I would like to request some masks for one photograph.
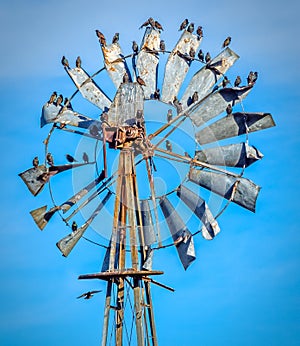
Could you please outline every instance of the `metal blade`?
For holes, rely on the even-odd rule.
[[[224,88],[208,96],[204,101],[200,101],[193,106],[191,108],[188,112],[191,119],[196,126],[200,126],[204,124],[208,121],[225,111],[229,103],[233,106],[239,103],[248,95],[251,90],[253,86],[240,87],[242,88],[237,87],[233,88]]]
[[[65,69],[84,98],[85,98],[93,104],[103,110],[110,107],[111,101],[105,94],[101,89],[90,77],[85,70],[76,67],[72,69]]]
[[[199,196],[198,196],[192,191],[182,185],[180,185],[177,191],[178,196],[194,213],[202,222],[203,224],[202,230],[202,234],[205,239],[210,240],[214,238],[220,231],[219,225],[218,224],[204,200]]]
[[[180,101],[185,109],[189,104],[188,100],[196,90],[198,93],[199,100],[203,99],[209,92],[213,86],[240,57],[228,47],[224,50],[213,59],[209,65],[213,68],[207,68],[206,64],[199,71],[195,73],[186,89],[184,94]]]
[[[196,53],[201,41],[202,40],[197,38],[197,36],[185,30],[180,38],[178,42],[172,51],[169,55],[165,70],[161,96],[161,100],[166,103],[172,103],[175,96],[177,97],[178,93],[188,71],[192,61],[184,58],[178,55],[177,52],[182,55],[189,55],[190,50],[192,46]]]
[[[202,170],[198,170],[191,167],[189,174],[189,179],[193,182],[229,200],[255,213],[255,207],[258,194],[260,190],[260,187],[252,182],[252,181],[245,178],[239,177],[234,177],[223,174]]]
[[[177,212],[176,212],[174,208],[166,196],[159,200],[160,206],[165,217],[171,234],[178,253],[179,257],[184,269],[187,269],[191,262],[196,259],[193,238],[190,232],[187,228]]]
[[[159,60],[159,54],[154,52],[159,50],[160,40],[160,31],[148,27],[146,29],[144,37],[141,44],[140,50],[137,57],[136,65],[138,72],[139,76],[143,79],[146,85],[143,86],[144,94],[145,99],[150,99],[152,98],[157,86],[157,72]]]
[[[156,239],[154,231],[153,221],[150,208],[149,201],[147,200],[141,200],[140,202],[141,206],[141,210],[142,222],[144,237],[144,243],[147,247],[148,246],[156,242]]]
[[[42,206],[44,207],[41,207],[31,211],[30,213],[33,218],[33,219],[41,231],[42,230],[43,230],[49,221],[55,213],[57,211],[61,208],[59,207],[52,207],[47,213],[47,206]]]
[[[116,94],[111,107],[108,112],[108,123],[112,126],[121,126],[132,125],[136,124],[136,116],[138,111],[143,113],[144,107],[144,95],[142,87],[138,83],[125,83],[121,84]]]
[[[250,146],[246,143],[239,143],[223,146],[215,147],[199,151],[196,151],[195,156],[196,159],[202,162],[208,163],[212,165],[224,166],[233,167],[247,167],[258,160],[263,159],[263,154],[254,147]]]

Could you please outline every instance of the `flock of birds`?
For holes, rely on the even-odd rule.
[[[49,151],[46,156],[46,160],[48,165],[50,166],[54,166],[54,161],[53,156]],[[72,155],[68,154],[65,155],[67,161],[70,163],[78,162]],[[83,162],[87,164],[90,162],[88,154],[85,152],[83,152],[82,157]],[[33,167],[37,168],[39,165],[39,160],[38,156],[35,156],[32,161]]]

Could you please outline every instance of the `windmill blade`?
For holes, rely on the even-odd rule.
[[[108,109],[110,107],[111,101],[105,94],[101,89],[91,78],[86,71],[81,68],[77,68],[70,69],[66,69],[68,74],[82,95],[83,97],[102,110]]]
[[[46,103],[42,109],[42,113],[40,122],[42,127],[50,123],[59,123],[87,129],[91,126],[96,126],[100,132],[101,126],[101,122],[98,121],[85,116],[65,107],[58,105],[58,106],[53,103]]]
[[[215,142],[220,140],[237,136],[247,133],[249,133],[269,128],[275,126],[275,123],[270,113],[233,113],[233,114],[226,116],[210,125],[204,128],[196,133],[196,138],[199,143],[203,145],[204,144]]]
[[[184,269],[187,269],[191,262],[196,259],[193,238],[190,232],[185,225],[183,221],[170,202],[165,195],[160,201],[160,206],[165,217],[171,234],[178,253],[179,257]]]
[[[201,101],[201,100],[193,106],[191,108],[188,112],[190,118],[196,126],[200,126],[204,124],[208,121],[225,111],[229,103],[233,106],[239,103],[248,95],[251,90],[253,86],[246,86],[244,87],[224,88],[216,92],[209,95],[205,100]]]
[[[151,99],[156,89],[157,83],[157,72],[159,60],[159,54],[154,52],[159,50],[160,40],[160,33],[159,31],[149,27],[147,27],[141,44],[140,50],[137,56],[136,66],[138,71],[138,75],[143,79],[146,85],[143,86],[144,94],[145,99]]]
[[[198,170],[191,167],[189,174],[189,179],[193,182],[235,203],[255,213],[255,209],[257,197],[260,190],[260,187],[252,182],[252,181],[245,178],[239,177],[235,177],[227,175],[204,170]]]
[[[220,146],[198,151],[196,151],[195,155],[195,159],[213,165],[232,167],[247,167],[258,160],[263,159],[263,154],[258,150],[254,147],[249,145],[246,143],[238,143],[224,146]]]
[[[79,240],[81,238],[88,227],[99,213],[111,196],[111,193],[108,193],[103,200],[95,210],[88,220],[78,229],[75,231],[71,233],[62,239],[56,244],[59,249],[62,253],[64,257],[67,257]]]
[[[168,60],[166,64],[164,77],[162,89],[161,100],[166,103],[172,103],[175,96],[177,97],[178,93],[188,71],[192,60],[188,59],[191,46],[196,53],[202,39],[198,39],[197,36],[185,30],[184,31],[178,42],[172,51],[169,55]],[[188,58],[182,58],[185,54]],[[181,56],[177,55],[180,54]]]
[[[116,87],[118,89],[120,85],[123,81],[123,76],[124,76],[126,72],[130,77],[130,73],[126,62],[120,46],[118,42],[107,45],[101,45],[104,59],[105,66],[109,76]]]
[[[202,100],[208,94],[212,87],[240,57],[228,47],[224,50],[213,59],[212,60],[209,65],[203,66],[199,71],[195,73],[185,91],[180,101],[185,109],[188,105],[189,107],[188,101],[191,96],[196,90],[198,93],[199,100]],[[212,68],[207,68],[210,66]]]
[[[192,191],[182,185],[180,185],[177,191],[177,195],[191,210],[201,221],[203,224],[202,230],[202,234],[205,239],[210,240],[214,238],[220,231],[219,225],[218,224],[204,200],[199,196],[198,196]]]
[[[156,239],[154,231],[153,221],[151,212],[149,202],[148,200],[141,200],[140,203],[142,222],[144,238],[144,242],[145,246],[148,246],[156,242]]]
[[[117,269],[119,260],[119,255],[120,253],[118,245],[116,248],[115,257],[115,260],[113,264],[113,268],[110,268],[110,257],[111,249],[112,239],[110,239],[109,245],[106,250],[102,265],[101,272],[105,272],[110,270],[111,269]]]
[[[136,116],[139,111],[143,113],[144,107],[144,95],[142,87],[136,82],[132,83],[124,83],[120,85],[113,101],[111,107],[108,112],[108,123],[112,126],[125,126],[132,125],[136,124]]]
[[[47,206],[44,206],[31,211],[30,212],[30,213],[33,218],[33,219],[41,231],[42,230],[43,230],[56,211],[60,210],[60,206],[56,206],[52,207],[47,213]]]

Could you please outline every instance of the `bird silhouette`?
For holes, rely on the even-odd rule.
[[[173,116],[172,111],[172,109],[169,109],[167,115],[167,121],[170,122],[171,121]]]
[[[94,291],[89,291],[84,293],[77,297],[77,299],[82,298],[87,299],[91,299],[94,295],[95,294],[103,291],[101,290],[92,290]]]
[[[239,76],[237,76],[234,83],[234,87],[238,87],[241,83],[241,77]]]
[[[73,221],[71,228],[72,228],[72,232],[73,232],[77,231],[78,227],[76,221]]]
[[[113,37],[112,42],[113,44],[118,42],[119,40],[119,33],[115,33]]]
[[[231,38],[229,35],[224,41],[222,45],[222,48],[224,48],[228,46],[229,46],[229,45],[231,42]]]
[[[160,89],[156,89],[153,96],[155,98],[153,99],[159,100],[160,98]]]
[[[58,106],[62,104],[63,100],[63,95],[61,94],[57,97],[56,102],[56,106]]]
[[[232,114],[232,108],[231,104],[228,104],[227,108],[226,109],[227,116],[228,115]]]
[[[136,41],[132,41],[132,49],[134,53],[138,53],[138,48],[139,50],[138,43],[137,45]]]
[[[51,95],[49,100],[48,103],[51,104],[55,102],[57,97],[57,93],[55,90]]]
[[[161,24],[157,21],[155,21],[154,25],[156,29],[164,31],[162,30],[164,30]]]
[[[193,33],[194,29],[194,23],[190,23],[187,29],[188,32]]]
[[[36,157],[35,156],[32,162],[32,163],[34,167],[38,167],[39,163],[39,160],[37,156]]]
[[[142,28],[147,26],[150,25],[149,19],[143,23],[140,27],[139,29],[143,29]]]
[[[186,28],[189,22],[188,19],[184,19],[184,20],[181,24],[179,30],[180,31]]]
[[[229,81],[228,77],[224,76],[224,78],[222,82],[222,86],[224,89],[227,85],[228,84],[230,83],[230,79]]]
[[[47,153],[46,157],[47,163],[51,166],[55,165],[54,164],[54,160],[52,155],[49,151],[49,153]]]
[[[72,110],[73,109],[71,103],[67,97],[65,97],[64,102],[64,106],[68,109]]]
[[[145,86],[146,86],[146,84],[143,79],[139,76],[137,76],[137,81],[140,85]]]
[[[205,62],[208,63],[211,61],[211,57],[209,52],[207,52],[205,56]]]
[[[76,60],[76,66],[77,68],[81,68],[81,59],[79,55]]]
[[[204,62],[204,54],[202,50],[200,49],[198,53],[198,57],[200,61]]]
[[[89,163],[89,158],[87,153],[85,152],[83,152],[82,158],[85,163]]]
[[[192,98],[192,103],[194,103],[198,101],[199,99],[198,93],[196,90],[193,94],[191,100]]]
[[[104,35],[99,30],[95,30],[96,32],[96,34],[99,39],[101,45],[106,45],[106,40]]]
[[[69,69],[70,68],[69,63],[65,56],[63,56],[61,60],[61,62],[64,67]]]
[[[164,53],[166,48],[164,40],[161,40],[160,43],[160,50]]]
[[[192,47],[191,47],[189,52],[189,56],[193,59],[195,58],[195,53],[196,55],[195,49]]]
[[[253,85],[256,81],[258,77],[258,72],[256,72],[250,71],[249,76],[248,74],[247,81],[248,85]]]
[[[198,26],[198,27],[196,31],[197,34],[199,38],[202,37],[203,37],[203,30],[202,26]]]
[[[171,151],[170,152],[172,151],[172,145],[170,141],[168,140],[166,140],[166,147],[167,151]]]
[[[68,154],[64,155],[66,156],[67,161],[71,163],[76,162],[78,161],[72,156]]]

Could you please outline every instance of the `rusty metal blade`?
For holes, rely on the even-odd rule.
[[[183,109],[190,105],[189,99],[196,90],[198,93],[199,100],[203,99],[209,92],[213,86],[240,57],[228,47],[224,50],[213,59],[208,66],[212,67],[208,69],[207,65],[203,66],[199,71],[195,73],[185,91],[180,101],[182,103]]]
[[[159,56],[157,52],[160,48],[159,49],[160,41],[160,31],[147,27],[141,45],[140,50],[137,56],[136,65],[138,71],[138,75],[143,79],[146,85],[143,86],[144,94],[145,99],[152,99],[157,86],[157,72],[159,60]]]
[[[189,179],[193,182],[229,200],[255,213],[255,209],[257,197],[260,190],[260,187],[251,181],[245,178],[239,177],[234,177],[227,175],[204,170],[198,170],[191,167],[189,174]]]
[[[177,191],[178,196],[192,211],[199,218],[203,224],[202,230],[202,234],[205,239],[210,240],[214,238],[220,231],[219,225],[213,216],[205,201],[201,197],[196,195],[195,193],[184,186],[180,185]]]
[[[154,230],[153,221],[150,208],[149,201],[147,200],[142,200],[140,201],[141,209],[142,222],[144,237],[144,243],[147,247],[148,246],[156,242],[156,240]]]
[[[30,212],[30,213],[33,218],[33,219],[41,231],[42,230],[43,230],[49,221],[55,213],[57,211],[61,208],[56,206],[52,207],[47,213],[47,206],[44,206],[31,211]]]
[[[192,61],[181,57],[186,54],[188,57],[191,47],[192,47],[196,53],[201,41],[202,40],[197,38],[197,36],[185,30],[174,48],[170,54],[166,65],[163,83],[161,96],[161,100],[166,103],[172,103],[175,96],[177,97],[179,91],[188,71]],[[178,53],[181,55],[180,57]]]
[[[93,104],[103,110],[110,108],[111,101],[108,97],[94,81],[90,77],[84,69],[78,67],[71,69],[65,69],[84,98],[85,98]]]
[[[111,107],[108,112],[108,123],[112,126],[121,126],[132,125],[136,124],[136,116],[139,111],[143,113],[144,107],[144,95],[142,87],[136,82],[132,83],[122,83],[119,88],[112,103]]]
[[[102,202],[100,202],[99,206],[96,208],[90,217],[80,228],[75,231],[74,231],[56,243],[57,246],[62,253],[64,257],[67,257],[79,240],[83,235],[86,230],[101,210],[110,197],[111,196],[111,192],[109,192],[105,197]]]
[[[205,100],[201,101],[201,100],[189,109],[188,113],[190,118],[196,126],[200,126],[204,124],[208,121],[225,111],[228,105],[230,104],[233,106],[239,103],[248,95],[251,90],[253,86],[248,86],[244,87],[224,88],[216,92],[209,95]]]
[[[213,165],[233,167],[247,167],[258,160],[263,159],[263,154],[256,148],[245,143],[238,143],[224,146],[220,146],[198,151],[196,151],[195,156],[196,159],[202,162],[208,163]]]
[[[165,217],[171,234],[178,253],[179,257],[184,269],[187,269],[191,262],[196,259],[193,238],[190,232],[166,196],[159,200],[160,206]]]
[[[269,128],[275,126],[275,123],[270,113],[234,113],[224,117],[210,125],[201,130],[196,133],[196,137],[197,141],[201,144],[205,144],[215,142],[220,140],[237,136],[244,134],[248,132],[249,133]]]

